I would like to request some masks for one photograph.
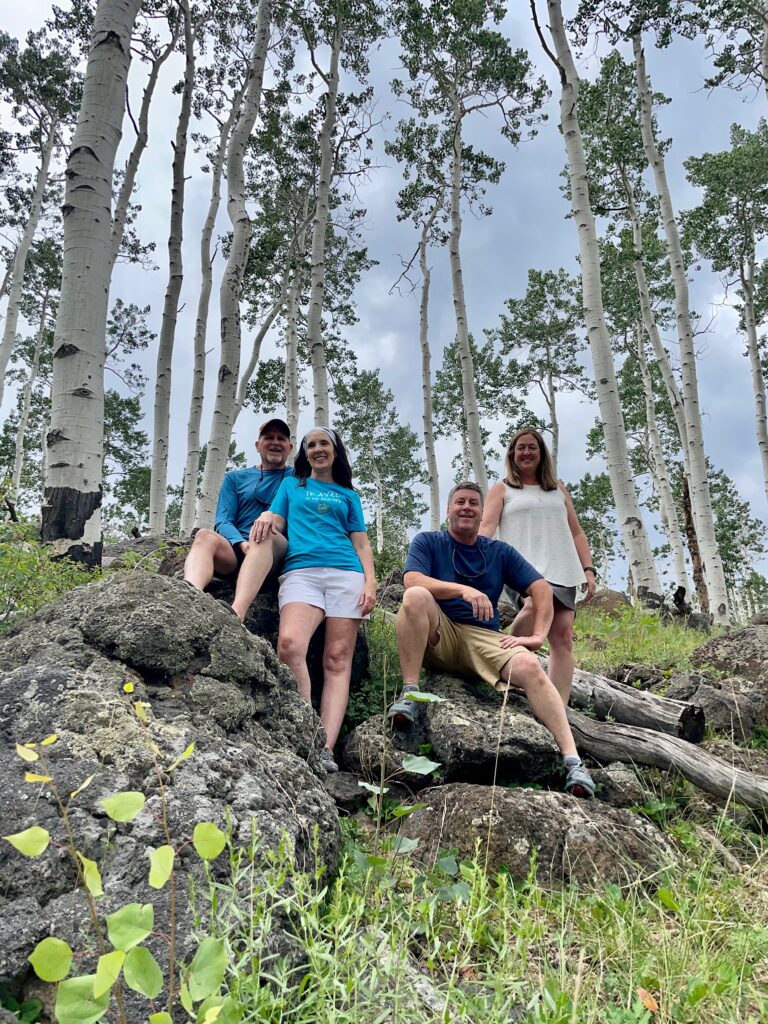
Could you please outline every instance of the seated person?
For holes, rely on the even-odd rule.
[[[478,535],[483,513],[483,491],[475,482],[460,482],[450,491],[447,512],[448,530],[418,533],[410,545],[404,569],[405,596],[396,621],[403,690],[387,713],[395,726],[407,725],[415,719],[417,705],[407,694],[418,691],[421,664],[440,670],[475,676],[494,686],[522,689],[539,721],[551,732],[564,759],[566,791],[576,796],[593,797],[595,785],[578,755],[562,700],[533,653],[545,641],[553,616],[552,588],[511,545]],[[504,584],[531,597],[531,634],[524,637],[500,633],[497,603]]]
[[[258,542],[251,536],[253,525],[260,515],[269,508],[284,478],[293,476],[293,469],[285,464],[292,449],[289,426],[280,418],[271,418],[260,426],[256,447],[260,460],[259,466],[229,472],[225,475],[219,495],[214,530],[202,529],[197,532],[185,563],[184,580],[201,591],[210,583],[214,573],[224,576],[238,574],[233,609],[241,622],[270,572],[280,570],[288,542],[282,534],[274,532]]]

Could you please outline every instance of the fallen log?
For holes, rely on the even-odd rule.
[[[703,739],[705,730],[705,713],[700,706],[658,696],[647,691],[642,691],[597,675],[577,669],[574,673],[570,702],[572,706],[590,712],[600,721],[610,720],[624,724],[649,729],[680,738],[691,743],[698,743]]]
[[[768,810],[768,778],[740,769],[676,737],[629,725],[600,722],[569,707],[567,714],[579,750],[592,756],[604,763],[615,761],[676,770],[701,790],[722,799],[732,799],[751,808]]]

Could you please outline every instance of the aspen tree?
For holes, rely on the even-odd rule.
[[[659,584],[650,544],[643,520],[630,467],[624,426],[616,381],[610,340],[605,323],[602,298],[599,255],[594,217],[591,206],[583,142],[578,119],[579,81],[563,21],[560,0],[547,0],[549,27],[554,46],[554,53],[549,47],[538,24],[534,0],[531,5],[537,31],[543,46],[558,70],[561,84],[560,111],[561,128],[567,152],[572,212],[578,230],[584,312],[593,364],[596,389],[605,436],[608,470],[616,503],[617,517],[634,585],[658,593]]]
[[[442,200],[436,202],[423,222],[419,240],[419,264],[422,280],[419,317],[419,339],[421,355],[423,432],[430,500],[430,529],[435,531],[440,529],[441,515],[438,468],[434,440],[431,365],[431,354],[429,340],[429,297],[431,281],[431,270],[427,261],[427,245],[436,218],[442,207]]]
[[[180,108],[173,148],[170,228],[168,240],[169,273],[164,302],[156,363],[150,493],[150,506],[148,526],[151,535],[160,536],[164,533],[167,501],[167,475],[170,421],[170,404],[172,381],[172,362],[179,302],[183,278],[182,243],[186,178],[185,173],[189,124],[191,113],[195,71],[195,39],[189,0],[179,0],[183,18],[185,65]]]
[[[11,493],[15,502],[20,488],[25,453],[24,445],[31,404],[33,388],[36,382],[42,348],[47,328],[47,321],[50,291],[46,288],[42,300],[31,365],[22,396],[21,406],[16,436],[14,464],[11,481]]]
[[[63,213],[64,231],[62,287],[55,333],[51,420],[45,441],[46,477],[42,515],[42,539],[53,544],[59,553],[92,565],[101,563],[101,507],[102,503],[105,329],[110,278],[112,185],[116,151],[121,137],[127,77],[131,59],[130,38],[140,5],[139,0],[99,0],[94,20],[79,116],[67,163],[67,177]]]

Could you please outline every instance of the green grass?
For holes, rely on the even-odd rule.
[[[662,624],[656,612],[635,608],[625,608],[619,617],[612,618],[587,606],[580,606],[575,623],[575,653],[577,666],[587,671],[603,673],[620,664],[637,663],[656,666],[662,671],[686,672],[692,668],[690,657],[694,649],[704,643],[708,637],[705,633],[675,624]]]

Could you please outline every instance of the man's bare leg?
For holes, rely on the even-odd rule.
[[[227,576],[237,570],[237,558],[231,544],[224,537],[211,530],[201,528],[195,536],[184,565],[184,579],[201,591],[210,583],[215,572]]]
[[[281,533],[275,533],[260,542],[251,542],[239,571],[232,608],[243,622],[251,604],[258,593],[271,569],[283,559],[287,548],[286,538]]]
[[[430,639],[436,639],[439,624],[438,605],[433,597],[425,587],[413,587],[405,591],[402,605],[396,616],[396,627],[399,657],[403,682],[418,687],[420,671],[425,651]]]

